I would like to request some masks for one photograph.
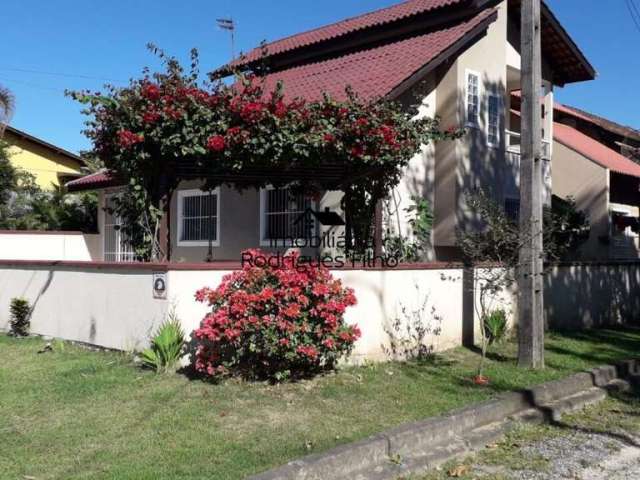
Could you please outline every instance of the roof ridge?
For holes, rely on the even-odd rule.
[[[267,49],[267,57],[283,53],[332,40],[359,31],[391,23],[426,12],[440,9],[452,5],[465,2],[470,0],[405,0],[379,9],[366,12],[307,30],[273,40],[261,46],[253,48],[237,59],[218,69],[223,71],[225,67],[242,66],[257,60],[256,56],[263,50]],[[397,15],[391,15],[387,18],[380,18],[376,20],[374,16],[384,16],[385,12],[392,12],[398,10]],[[324,32],[327,29],[326,35],[320,35],[325,38],[303,38]],[[297,38],[301,41],[296,45],[285,45]],[[269,47],[281,46],[273,51],[269,51]],[[357,22],[368,17],[373,17],[368,21]],[[330,32],[331,29],[341,29],[345,31]],[[352,26],[347,25],[354,22]]]
[[[403,0],[403,1],[389,5],[389,6],[365,12],[349,17],[343,18],[343,19],[328,23],[300,32],[287,35],[271,41],[267,45],[274,43],[291,39],[304,34],[316,32],[325,28],[355,20],[370,15],[382,12],[386,10],[392,9],[404,4],[409,3],[423,1],[425,0]],[[255,47],[250,50],[250,52],[258,49],[261,47]]]

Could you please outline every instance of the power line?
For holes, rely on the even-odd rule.
[[[6,83],[14,83],[26,86],[31,88],[50,91],[58,93],[64,93],[64,89],[60,88],[55,88],[23,81],[4,77],[0,77],[0,81]]]
[[[640,11],[633,1],[634,0],[625,0],[626,5],[628,10],[635,25],[639,32],[640,32]]]
[[[98,80],[102,81],[111,82],[125,83],[127,81],[124,80],[88,75],[46,71],[30,69],[16,68],[4,67],[0,67],[0,70],[24,73],[43,75],[64,77],[69,78],[78,78],[92,80]]]

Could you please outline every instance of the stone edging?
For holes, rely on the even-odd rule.
[[[504,394],[495,399],[467,407],[439,416],[401,426],[361,441],[340,446],[324,453],[311,455],[250,478],[254,480],[357,480],[362,479],[389,480],[435,467],[455,457],[469,453],[501,438],[517,421],[544,421],[557,420],[562,414],[602,400],[606,397],[608,389],[628,388],[628,381],[637,381],[640,377],[640,362],[634,360],[600,367],[562,379],[546,383],[527,390]]]

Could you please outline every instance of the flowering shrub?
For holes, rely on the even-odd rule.
[[[322,180],[323,176],[310,174],[296,182],[305,190],[342,190],[345,194],[345,212],[355,243],[364,246],[369,238],[376,203],[398,184],[404,168],[424,143],[457,135],[439,131],[438,119],[418,118],[398,104],[382,100],[364,101],[347,88],[342,99],[333,99],[328,96],[314,102],[285,97],[283,84],[269,91],[258,76],[240,73],[234,85],[221,82],[203,84],[198,81],[197,52],[192,52],[192,72],[186,73],[176,59],[167,57],[155,47],[151,47],[165,63],[166,71],[151,74],[147,71],[124,88],[109,87],[106,93],[83,91],[69,93],[88,107],[84,112],[90,116],[86,133],[93,144],[96,156],[104,160],[106,167],[126,185],[142,209],[137,218],[130,218],[119,207],[117,213],[126,220],[122,228],[135,245],[136,233],[129,230],[140,223],[149,235],[140,237],[158,239],[160,220],[171,196],[183,176],[203,179],[212,189],[230,175],[238,189],[280,183],[283,170],[297,169],[313,172],[325,164],[342,173],[342,177]],[[147,256],[161,258],[163,252],[156,251],[160,242],[154,241]]]
[[[240,375],[247,378],[280,380],[308,375],[333,368],[339,358],[350,353],[354,343],[361,336],[358,327],[346,325],[343,318],[346,308],[357,303],[352,290],[344,287],[325,267],[299,263],[297,253],[282,258],[278,265],[244,263],[242,270],[227,275],[216,289],[204,288],[196,292],[196,300],[212,307],[211,313],[207,314],[194,334],[197,344],[195,369],[208,376]],[[249,254],[254,258],[265,258],[257,251],[248,251],[243,256]]]

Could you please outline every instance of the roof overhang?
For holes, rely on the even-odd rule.
[[[561,86],[571,83],[594,80],[597,75],[596,71],[584,54],[544,1],[541,5],[542,51],[543,58],[552,66],[554,84]],[[509,11],[512,18],[519,19],[521,14],[521,0],[509,0]]]

